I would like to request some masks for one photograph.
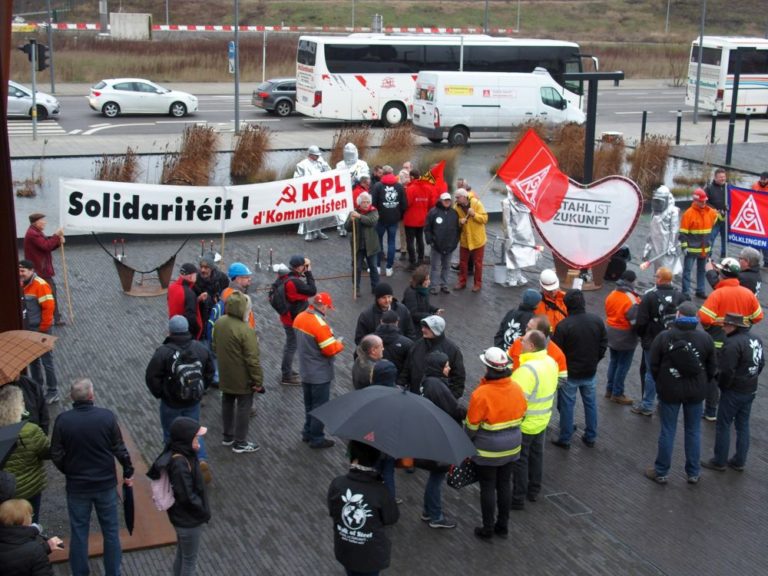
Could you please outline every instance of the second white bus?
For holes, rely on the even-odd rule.
[[[353,34],[348,36],[302,36],[299,40],[297,56],[297,87],[296,110],[308,117],[364,121],[380,121],[386,126],[398,125],[410,116],[417,75],[422,70],[501,72],[531,72],[538,67],[544,67],[562,88],[562,94],[571,105],[580,107],[584,84],[579,81],[564,81],[563,73],[582,71],[582,57],[578,44],[563,41],[501,38],[479,35],[462,36],[456,35],[415,35]]]
[[[741,70],[738,93],[737,114],[768,114],[768,38],[704,36],[699,93],[699,109],[729,114],[731,110],[736,52],[739,47],[750,47],[755,49],[741,54]],[[687,106],[694,106],[699,54],[699,39],[692,41],[689,63],[686,98],[685,102]]]

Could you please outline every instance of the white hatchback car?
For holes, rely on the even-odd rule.
[[[12,116],[31,117],[32,107],[32,91],[24,86],[13,81],[9,80],[8,85],[7,116]],[[36,97],[37,115],[38,120],[45,120],[50,117],[58,117],[60,110],[60,103],[56,98],[43,92],[37,91]]]
[[[184,92],[167,89],[146,79],[124,78],[105,79],[91,87],[90,94],[87,98],[90,106],[94,110],[109,118],[113,118],[121,114],[167,114],[179,118],[198,110],[198,99],[193,95]]]

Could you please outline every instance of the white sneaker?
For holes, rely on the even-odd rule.
[[[304,235],[304,240],[308,242],[313,240],[313,235],[312,233],[308,233]]]
[[[527,278],[526,278],[523,276],[521,276],[518,280],[518,286],[523,286],[527,284],[528,282]]]
[[[318,233],[318,237],[321,239],[326,240],[328,239],[328,236],[322,232],[319,231]]]
[[[393,272],[393,269],[391,268],[386,268],[386,272],[385,273],[387,277],[388,277],[392,276]]]
[[[377,273],[380,274],[381,274],[380,269],[381,268],[377,266]]]
[[[250,442],[246,442],[241,444],[234,444],[232,447],[232,451],[235,453],[252,453],[258,451],[260,448],[258,444]]]

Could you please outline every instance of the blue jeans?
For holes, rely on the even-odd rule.
[[[643,358],[645,365],[645,374],[642,398],[640,405],[641,410],[653,411],[655,406],[656,396],[656,388],[655,381],[651,372],[650,363],[650,350],[643,350]]]
[[[196,572],[197,559],[200,543],[200,538],[205,524],[194,527],[183,527],[175,526],[175,530],[177,535],[177,547],[176,554],[173,566],[173,576],[194,576]]]
[[[559,442],[569,444],[573,433],[574,417],[574,411],[577,393],[580,392],[584,407],[586,428],[585,426],[584,440],[592,442],[596,440],[597,432],[596,382],[596,376],[584,379],[568,378],[565,385],[558,389],[558,404],[560,412],[560,429]]]
[[[117,496],[116,487],[104,491],[89,493],[67,493],[67,503],[71,536],[69,562],[72,576],[88,576],[89,572],[88,557],[88,538],[90,525],[91,509],[95,508],[104,541],[104,550],[103,559],[105,576],[120,576],[121,552],[118,523]]]
[[[289,326],[283,325],[284,331],[286,335],[286,341],[283,352],[281,367],[282,377],[285,378],[290,378],[293,371],[293,361],[297,348],[297,338],[293,327]]]
[[[616,350],[610,347],[610,358],[607,375],[607,391],[614,396],[624,396],[625,380],[631,366],[635,350]]]
[[[687,295],[690,295],[691,287],[691,273],[695,262],[696,265],[696,293],[706,293],[705,271],[706,258],[701,258],[694,254],[685,253],[683,265],[682,286],[682,292]]]
[[[382,258],[384,245],[383,240],[384,235],[386,231],[387,237],[386,267],[391,268],[393,267],[396,248],[396,240],[399,234],[399,223],[389,224],[383,224],[378,221],[376,227],[382,251],[378,254],[377,261],[377,265],[380,266]]]
[[[52,351],[49,351],[30,364],[30,377],[41,384],[45,384],[46,393],[52,394],[58,392],[57,380],[54,367]],[[50,329],[43,333],[52,334]],[[43,373],[46,375],[43,380]]]
[[[378,470],[382,476],[382,480],[393,498],[396,498],[395,471],[396,460],[390,456],[382,455],[382,456],[377,465]]]
[[[423,503],[423,509],[425,514],[429,516],[431,521],[438,521],[443,519],[444,515],[442,509],[442,488],[447,472],[443,471],[430,471],[428,479],[425,488]]]
[[[679,411],[682,405],[684,422],[685,468],[687,476],[692,477],[699,476],[700,465],[701,423],[703,408],[703,402],[691,403],[668,403],[660,400],[659,405],[660,426],[661,428],[658,443],[658,450],[654,468],[658,476],[663,477],[668,475],[670,468]]]
[[[305,421],[302,433],[302,439],[306,441],[311,445],[318,445],[325,439],[324,430],[324,426],[321,421],[309,415],[312,410],[328,402],[330,394],[330,382],[316,384],[314,383],[302,383],[304,397],[305,415]]]
[[[715,242],[718,235],[720,235],[720,258],[725,257],[726,251],[726,243],[727,239],[726,222],[725,220],[719,220],[713,227],[709,239],[712,252],[714,254]]]
[[[166,444],[170,437],[170,427],[174,420],[179,417],[187,417],[199,422],[200,420],[200,404],[199,402],[192,406],[181,408],[173,408],[161,400],[160,407],[160,419],[163,432],[163,439]],[[202,436],[199,437],[200,448],[198,452],[198,456],[199,460],[203,461],[207,460],[207,453],[205,447],[204,441]]]
[[[219,370],[217,357],[213,349],[211,340],[205,340],[205,339],[201,341],[206,347],[209,353],[214,366],[214,374],[213,381],[218,387],[219,377]]]
[[[752,403],[755,397],[754,393],[746,394],[724,389],[721,394],[717,415],[714,455],[715,462],[720,465],[727,465],[730,446],[730,433],[731,425],[735,422],[736,440],[736,451],[731,462],[737,466],[744,467],[749,447],[749,421]]]

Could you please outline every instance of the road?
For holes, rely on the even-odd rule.
[[[84,96],[60,96],[62,111],[60,118],[39,123],[38,134],[44,136],[69,134],[81,136],[104,135],[157,135],[181,133],[186,125],[202,122],[208,123],[221,132],[232,132],[234,124],[234,99],[232,95],[199,94],[199,111],[180,120],[167,116],[132,115],[109,119],[90,109]],[[673,121],[676,110],[681,109],[686,119],[693,111],[684,106],[685,88],[670,88],[625,89],[612,87],[599,90],[598,96],[598,131],[603,124],[623,123],[636,120],[639,124],[643,110],[648,111],[648,124]],[[242,93],[240,97],[240,121],[267,126],[273,130],[289,132],[312,130],[337,129],[344,123],[335,121],[312,119],[295,114],[286,118],[280,118],[252,106],[250,102],[251,94]],[[31,120],[9,120],[9,132],[11,136],[31,133]]]

